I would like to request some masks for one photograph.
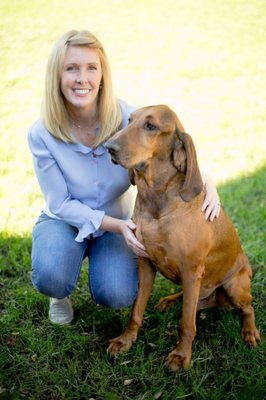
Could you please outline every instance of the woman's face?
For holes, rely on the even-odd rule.
[[[61,90],[69,108],[74,112],[85,111],[89,111],[97,105],[97,98],[102,77],[102,70],[99,56],[96,50],[83,46],[69,46],[66,52],[63,64],[63,68],[61,76],[61,85],[60,83]]]

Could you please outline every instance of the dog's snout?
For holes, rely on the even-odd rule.
[[[111,156],[113,162],[116,163],[117,163],[116,160],[116,156],[117,152],[119,149],[119,147],[114,141],[110,140],[106,142],[105,146],[108,150],[108,151]]]
[[[110,140],[106,142],[105,146],[111,154],[112,153],[116,153],[114,152],[118,151],[118,146],[114,141]]]

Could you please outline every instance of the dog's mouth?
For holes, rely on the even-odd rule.
[[[119,164],[118,157],[118,148],[117,144],[112,141],[113,140],[108,140],[105,144],[105,146],[107,149],[111,157],[112,162],[115,164]]]
[[[112,162],[117,165],[118,163],[117,158],[117,154],[115,150],[111,148],[109,148],[108,151],[111,157]]]
[[[130,155],[126,152],[123,152],[123,156],[120,152],[119,146],[117,144],[110,140],[110,141],[106,142],[105,147],[107,148],[110,155],[111,159],[114,164],[118,165],[118,164],[127,169],[133,168],[137,170],[138,172],[142,172],[146,169],[147,163],[146,161],[140,161],[136,163],[132,164],[132,155]]]

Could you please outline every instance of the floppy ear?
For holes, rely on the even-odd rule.
[[[180,139],[176,139],[174,144],[173,159],[174,166],[178,169],[177,170],[183,173],[185,173],[186,169],[186,152],[183,143]]]
[[[194,199],[203,189],[203,184],[197,161],[196,152],[192,139],[187,133],[178,133],[179,139],[176,144],[177,148],[174,152],[174,163],[177,168],[178,169],[185,174],[185,180],[183,185],[180,191],[180,196],[184,201],[188,202]]]

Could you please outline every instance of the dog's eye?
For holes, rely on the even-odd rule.
[[[144,128],[145,129],[149,131],[154,131],[158,129],[156,126],[147,121],[146,123],[145,121]]]
[[[128,123],[129,125],[132,121],[132,119],[130,118],[128,118]]]

